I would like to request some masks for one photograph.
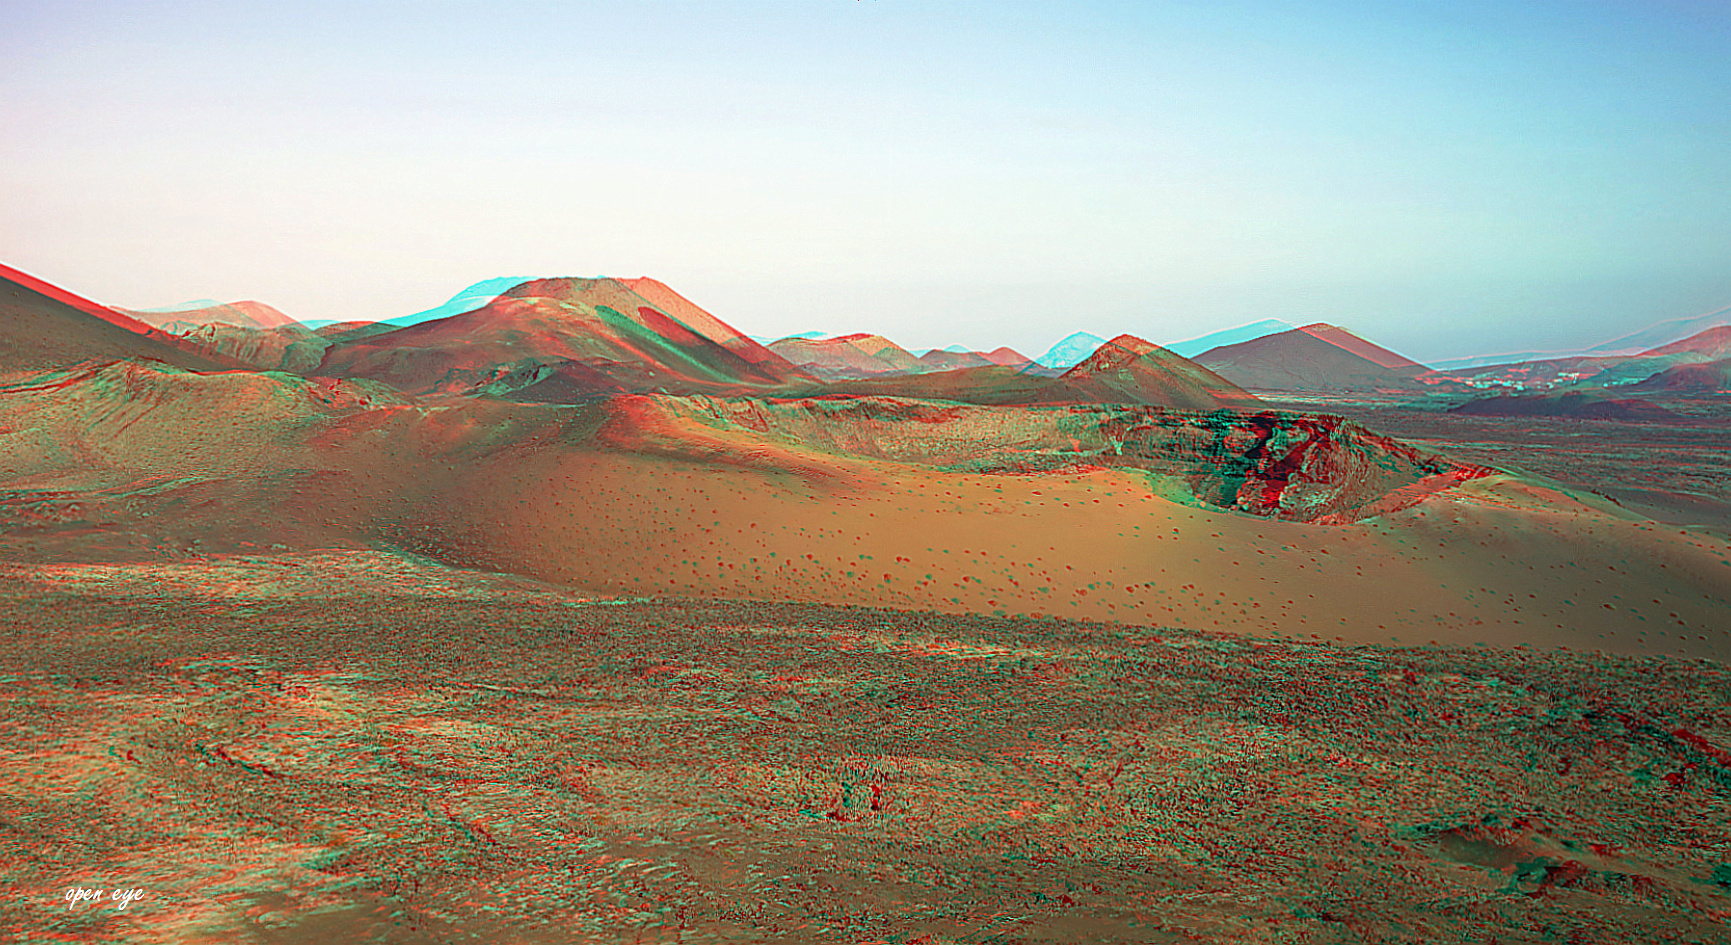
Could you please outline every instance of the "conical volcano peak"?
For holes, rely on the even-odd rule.
[[[1377,345],[1346,329],[1322,321],[1301,327],[1298,331],[1327,342],[1383,367],[1397,371],[1425,371],[1424,365]]]
[[[1070,369],[1066,374],[1079,376],[1120,369],[1137,360],[1153,354],[1171,354],[1162,347],[1139,337],[1128,334],[1122,334],[1100,345],[1093,353]]]

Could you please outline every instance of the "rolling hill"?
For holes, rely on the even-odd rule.
[[[1672,366],[1630,386],[1630,390],[1647,391],[1667,391],[1679,393],[1715,393],[1731,391],[1731,357],[1714,361],[1679,364]]]

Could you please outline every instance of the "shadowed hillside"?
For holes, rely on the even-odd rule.
[[[198,351],[170,334],[151,327],[131,317],[6,266],[0,265],[0,374],[37,371],[63,367],[92,359],[149,358],[190,370],[217,371],[239,367],[238,363]]]

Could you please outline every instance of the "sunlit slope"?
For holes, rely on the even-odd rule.
[[[150,358],[192,370],[223,371],[238,365],[198,353],[172,336],[128,316],[0,264],[0,374],[37,371],[67,366],[91,359]]]
[[[801,374],[781,359],[730,329],[710,317],[693,329],[616,279],[546,279],[524,283],[476,310],[332,346],[319,370],[335,376],[373,378],[415,393],[463,393],[498,384],[506,376],[534,378],[533,368],[580,362],[612,379],[612,387],[634,390],[729,392],[778,387]]]
[[[1292,634],[1349,640],[1456,641],[1722,656],[1731,624],[1731,550],[1723,539],[1695,531],[1662,527],[1510,477],[1416,480],[1410,492],[1389,491],[1392,509],[1357,520],[1283,520],[1216,504],[1227,493],[1240,499],[1250,478],[1229,491],[1218,488],[1231,478],[1109,465],[1110,444],[1075,442],[1068,472],[979,472],[899,458],[843,458],[830,451],[768,444],[657,404],[618,400],[587,415],[590,445],[568,450],[575,418],[543,429],[535,449],[512,450],[438,499],[468,526],[423,522],[416,539],[428,554],[455,547],[472,563],[613,591],[816,601],[959,612],[1062,615],[1262,634]],[[917,417],[883,431],[920,441],[942,426]]]
[[[1710,532],[1657,525],[1604,505],[1411,449],[1339,420],[1269,411],[1192,411],[1096,406],[975,407],[894,400],[615,396],[565,408],[482,399],[417,405],[380,386],[266,374],[199,375],[146,365],[123,364],[50,374],[0,393],[0,553],[19,560],[101,560],[106,556],[221,556],[263,547],[402,547],[431,557],[607,591],[861,604],[962,613],[1051,614],[1248,633],[1348,639],[1532,644],[1723,657],[1731,623],[1731,546]]]
[[[618,281],[657,308],[671,316],[684,326],[723,346],[773,376],[780,378],[795,378],[803,375],[797,367],[759,343],[743,334],[658,280],[641,277]]]

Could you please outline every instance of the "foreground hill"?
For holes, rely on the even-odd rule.
[[[1194,357],[1196,362],[1240,386],[1253,390],[1322,391],[1402,389],[1414,387],[1413,379],[1429,370],[1422,365],[1341,329],[1323,322],[1288,331],[1276,333],[1245,342],[1215,348]]]
[[[559,373],[568,385],[582,378],[608,377],[596,390],[738,391],[778,387],[792,380],[811,380],[794,366],[657,283],[639,279],[637,283],[683,317],[660,307],[622,280],[561,278],[528,281],[473,311],[380,334],[337,334],[343,341],[329,348],[318,371],[335,376],[373,378],[415,393],[461,393],[486,389],[496,392],[513,378],[528,384],[520,394],[533,398],[533,386]]]
[[[227,370],[239,366],[233,361],[201,352],[170,334],[143,323],[122,312],[106,307],[12,268],[0,264],[0,375],[60,368],[91,359],[149,358],[190,370],[207,371]]]

